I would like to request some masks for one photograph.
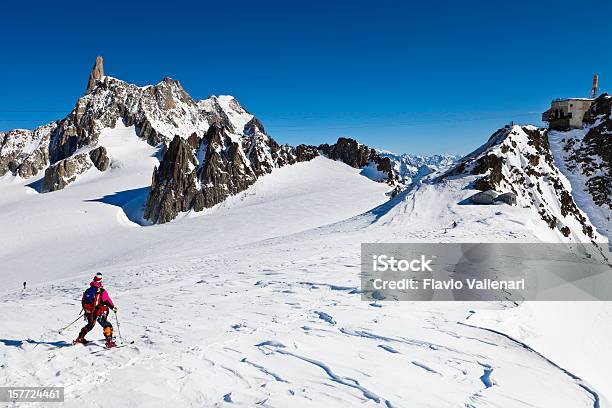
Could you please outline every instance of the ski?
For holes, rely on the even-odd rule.
[[[94,351],[89,354],[95,354],[111,350],[118,348],[120,348],[132,345],[133,343],[134,345],[134,341],[131,341],[131,342],[123,344],[118,345],[110,348],[106,348],[106,347],[99,350]]]
[[[134,343],[132,342],[130,343],[128,343],[119,345],[109,348],[104,347],[104,348],[92,352],[89,354],[98,354],[103,352],[112,350],[118,348],[120,348],[132,345]]]

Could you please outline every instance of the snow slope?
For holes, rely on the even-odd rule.
[[[453,407],[610,407],[604,395],[589,385],[591,371],[583,373],[584,383],[542,356],[502,335],[462,324],[475,308],[497,310],[505,306],[492,303],[364,303],[358,292],[361,242],[406,241],[537,241],[544,230],[541,221],[526,208],[505,206],[465,206],[458,204],[472,192],[455,179],[436,185],[422,184],[388,202],[385,186],[359,174],[360,170],[321,157],[279,169],[259,179],[250,189],[202,213],[186,213],[170,224],[143,227],[131,221],[141,205],[157,151],[134,136],[133,129],[119,127],[102,135],[114,161],[112,173],[101,178],[95,169],[65,189],[42,197],[22,179],[1,179],[0,236],[4,283],[0,300],[0,385],[57,385],[66,387],[66,407],[96,406],[225,406],[318,407],[322,406]],[[97,270],[105,275],[105,285],[119,309],[122,336],[136,343],[117,350],[101,351],[100,341],[90,346],[62,347],[76,336],[80,323],[60,335],[56,330],[76,318],[82,291]],[[88,338],[101,339],[99,327]],[[23,279],[29,281],[26,291],[19,289]]]
[[[609,346],[609,340],[612,336],[612,305],[608,302],[527,302],[519,307],[500,311],[479,311],[465,323],[498,331],[508,334],[517,340],[527,344],[573,373],[588,379],[591,384],[604,395],[612,397],[612,384],[610,380],[612,373],[612,353]]]
[[[270,406],[417,406],[421,407],[482,406],[510,407],[520,405],[570,407],[594,407],[593,396],[568,375],[534,353],[501,336],[457,324],[477,305],[448,303],[389,303],[374,305],[361,301],[357,292],[360,236],[326,227],[287,236],[209,252],[204,248],[199,256],[181,256],[164,262],[125,264],[99,269],[106,275],[107,287],[120,308],[122,334],[138,342],[130,348],[90,355],[82,347],[53,349],[71,338],[53,332],[76,314],[80,289],[90,275],[44,283],[24,293],[14,291],[3,298],[2,333],[11,333],[12,337],[2,339],[3,377],[15,383],[67,385],[68,406],[79,406],[90,400],[95,407],[103,404],[163,406],[172,403],[178,406],[223,406],[228,399],[240,406],[263,404]],[[372,235],[382,236],[383,229],[373,227]]]
[[[136,223],[149,188],[153,168],[158,162],[156,149],[136,137],[133,127],[124,128],[119,121],[115,129],[102,131],[100,144],[107,147],[112,160],[110,174],[103,174],[93,168],[64,190],[43,194],[36,193],[37,180],[23,180],[9,176],[0,179],[0,223],[3,227],[0,233],[0,251],[7,286],[14,286],[23,281],[40,282],[50,279],[68,276],[107,264],[116,257],[139,259],[143,256],[165,257],[173,245],[194,246],[192,253],[197,254],[201,245],[211,248],[231,242],[237,244],[278,236],[324,225],[359,214],[387,200],[385,193],[389,187],[359,175],[359,170],[321,157],[307,163],[300,163],[280,169],[256,182],[251,188],[205,212],[190,214],[198,219],[187,222],[178,221],[167,226],[141,227]],[[181,237],[177,243],[170,236]]]

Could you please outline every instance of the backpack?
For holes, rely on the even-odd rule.
[[[100,304],[101,295],[104,289],[102,288],[97,288],[92,286],[87,289],[83,294],[82,301],[82,306],[86,313],[93,313],[97,309]]]

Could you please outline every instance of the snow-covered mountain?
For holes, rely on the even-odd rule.
[[[416,155],[407,153],[397,154],[379,149],[379,154],[383,157],[388,157],[391,161],[394,172],[399,175],[400,180],[404,185],[408,185],[413,182],[417,181],[430,174],[435,172],[439,172],[447,169],[462,157],[461,156],[448,154],[437,154],[429,156]]]
[[[531,209],[555,232],[578,242],[585,242],[597,240],[601,241],[602,237],[596,233],[591,223],[585,214],[576,204],[571,194],[572,190],[570,183],[555,164],[548,140],[548,130],[529,126],[514,126],[503,128],[494,133],[485,144],[459,161],[456,165],[436,179],[437,183],[449,178],[465,178],[465,187],[487,192],[495,196],[505,194],[511,196],[518,206]]]

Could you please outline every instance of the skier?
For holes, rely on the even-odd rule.
[[[102,326],[107,348],[115,347],[116,343],[113,340],[113,327],[107,318],[110,307],[116,314],[117,310],[107,292],[102,286],[102,273],[97,273],[94,277],[88,289],[84,291],[82,299],[82,305],[85,312],[84,316],[88,323],[81,330],[74,344],[80,343],[87,344],[88,342],[85,338],[86,334],[94,328],[96,321]]]

